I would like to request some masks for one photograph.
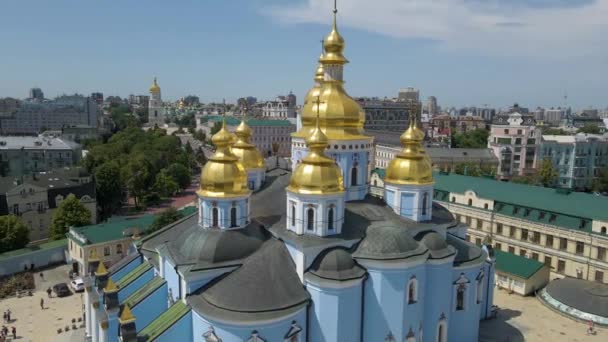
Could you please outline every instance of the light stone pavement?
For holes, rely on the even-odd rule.
[[[62,282],[69,283],[68,271],[70,268],[67,264],[49,269],[43,270],[44,280],[39,277],[40,270],[35,274],[36,289],[32,296],[27,296],[19,298],[14,297],[0,300],[0,311],[11,310],[11,318],[13,322],[6,324],[8,328],[15,326],[17,330],[17,342],[39,342],[54,341],[61,342],[84,341],[84,327],[80,328],[81,322],[76,322],[77,330],[72,331],[72,320],[82,316],[82,305],[83,301],[81,293],[74,293],[69,296],[61,298],[54,297],[49,299],[46,292],[47,288]],[[70,332],[58,334],[57,329],[64,329],[67,324],[70,328]],[[44,298],[44,311],[40,307],[40,298]],[[10,337],[7,341],[13,341]]]
[[[497,318],[481,322],[479,342],[518,342],[522,341],[531,342],[561,342],[608,341],[608,330],[596,327],[597,335],[591,336],[586,334],[587,324],[570,319],[557,313],[546,307],[535,297],[522,297],[515,294],[509,295],[505,290],[495,290],[494,304],[499,306],[500,310]]]

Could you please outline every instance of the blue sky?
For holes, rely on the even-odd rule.
[[[154,75],[158,76],[165,100],[195,94],[205,102],[227,100],[249,95],[265,100],[292,90],[300,99],[311,86],[322,39],[330,29],[332,0],[159,0],[135,1],[20,0],[3,2],[0,9],[0,96],[26,97],[29,87],[40,86],[49,98],[62,93],[101,91],[106,95],[145,94]],[[569,104],[577,108],[608,106],[608,19],[608,0],[339,0],[339,28],[347,43],[345,54],[350,61],[345,70],[346,88],[352,96],[395,96],[399,88],[410,86],[421,88],[421,97],[436,96],[440,105],[477,105],[506,106],[515,102],[531,107],[561,105],[566,91]]]

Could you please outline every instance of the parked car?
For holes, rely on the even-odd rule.
[[[70,286],[74,292],[80,292],[84,291],[84,283],[82,279],[83,278],[75,278],[70,282]]]
[[[59,297],[63,297],[68,296],[72,294],[67,284],[65,283],[59,283],[55,285],[52,287],[54,293]]]

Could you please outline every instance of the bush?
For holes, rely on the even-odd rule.
[[[10,276],[4,277],[0,277],[0,298],[4,298],[15,294],[16,291],[27,290],[31,290],[35,289],[35,283],[33,274],[30,272],[25,272],[23,273],[17,274]]]

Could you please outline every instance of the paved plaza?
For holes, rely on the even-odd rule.
[[[587,324],[570,319],[555,312],[546,307],[535,297],[522,297],[515,294],[509,295],[505,290],[495,291],[494,304],[500,307],[498,318],[481,322],[479,342],[561,342],[608,341],[608,330],[595,327],[598,333],[594,336],[586,335]]]
[[[69,283],[68,272],[70,268],[67,264],[42,271],[44,275],[44,280],[40,279],[39,272],[35,275],[36,289],[33,295],[19,298],[14,297],[0,300],[0,311],[11,310],[12,322],[5,325],[9,327],[15,326],[17,330],[17,342],[29,342],[54,341],[61,342],[84,341],[84,327],[79,327],[83,322],[76,322],[77,329],[72,332],[72,320],[82,316],[82,305],[83,301],[81,293],[74,293],[69,296],[61,298],[48,298],[46,289],[60,282]],[[65,329],[66,324],[70,328],[69,332],[56,333],[59,328]],[[40,308],[40,298],[44,299],[44,309]],[[10,338],[6,341],[14,341]]]

